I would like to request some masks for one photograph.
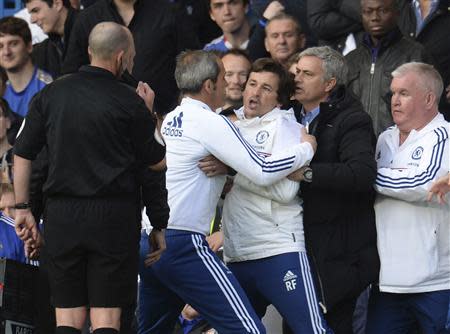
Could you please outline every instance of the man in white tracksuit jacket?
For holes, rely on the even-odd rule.
[[[212,111],[224,105],[225,91],[225,72],[222,62],[215,54],[197,50],[184,52],[178,55],[175,75],[178,87],[184,96],[180,105],[166,116],[161,131],[166,144],[166,158],[167,162],[166,183],[170,213],[165,238],[167,247],[160,259],[149,267],[141,278],[147,293],[144,321],[140,323],[139,333],[170,333],[185,303],[190,303],[220,334],[264,334],[265,330],[241,287],[232,273],[210,249],[205,239],[226,179],[224,175],[209,178],[199,167],[199,161],[209,155],[213,155],[236,171],[246,175],[260,185],[269,185],[282,179],[312,159],[316,141],[310,136],[303,136],[302,141],[308,141],[289,146],[267,158],[259,154],[243,139],[238,130],[229,120]]]
[[[223,211],[224,255],[225,260],[245,291],[257,314],[262,318],[268,305],[273,304],[289,324],[295,333],[330,333],[329,329],[324,319],[317,299],[305,249],[302,218],[302,207],[298,197],[299,183],[286,178],[270,186],[258,186],[239,172],[235,177],[232,189],[226,196]],[[261,154],[270,156],[272,152],[298,144],[300,140],[297,134],[301,125],[296,122],[293,110],[283,110],[278,108],[289,99],[292,81],[281,65],[268,57],[256,61],[253,65],[243,94],[244,100],[244,107],[235,113],[242,116],[235,124],[239,129],[243,137]]]
[[[408,333],[412,330],[414,322],[418,321],[423,333],[444,333],[449,306],[450,290],[450,206],[448,202],[440,204],[436,201],[427,202],[428,192],[434,180],[447,174],[450,169],[450,160],[449,125],[438,111],[438,104],[443,88],[442,79],[432,66],[420,63],[409,63],[401,66],[393,72],[391,109],[395,125],[380,135],[377,146],[376,155],[378,170],[375,188],[379,194],[375,205],[378,245],[381,263],[379,287],[370,299],[367,333]]]

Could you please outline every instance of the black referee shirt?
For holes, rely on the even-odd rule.
[[[154,123],[143,101],[132,88],[118,81],[111,72],[97,67],[83,66],[78,73],[62,77],[40,91],[32,101],[22,130],[19,135],[15,144],[15,154],[32,161],[45,145],[48,149],[49,165],[48,177],[44,185],[44,192],[49,196],[101,197],[123,195],[136,193],[139,185],[137,178],[137,169],[144,164],[149,165],[159,162],[165,156],[165,149],[154,140]]]
[[[128,27],[134,38],[136,53],[134,60],[133,76],[137,79],[148,83],[156,93],[155,107],[162,112],[170,112],[176,105],[178,94],[174,76],[176,56],[185,49],[196,49],[200,47],[197,37],[193,30],[192,25],[186,17],[182,17],[183,13],[167,0],[137,0],[134,5],[135,13]],[[118,12],[113,0],[98,0],[95,4],[82,11],[78,17],[73,28],[66,57],[63,64],[63,73],[69,73],[76,72],[80,66],[89,63],[88,52],[88,36],[95,25],[103,21],[110,21],[124,25],[122,18]]]

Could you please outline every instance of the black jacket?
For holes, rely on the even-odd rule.
[[[148,83],[156,93],[154,108],[163,114],[171,111],[177,104],[178,91],[174,76],[176,57],[180,52],[186,49],[199,49],[198,39],[194,33],[191,25],[181,24],[187,20],[179,16],[183,14],[177,7],[165,0],[137,0],[134,5],[135,14],[128,26],[133,36],[136,50],[136,55],[134,59],[133,76],[137,79]],[[80,66],[89,63],[88,50],[88,38],[92,29],[97,24],[104,21],[110,21],[125,25],[116,7],[113,0],[98,0],[96,3],[81,12],[73,28],[70,42],[68,46],[67,56],[63,64],[63,73],[72,73],[77,71]]]
[[[380,45],[378,49],[378,55],[375,57],[372,52],[370,37],[366,34],[363,42],[353,51],[346,56],[346,60],[349,65],[349,86],[355,95],[359,97],[363,105],[364,109],[371,117],[376,135],[378,135],[389,127],[393,125],[393,122],[390,110],[390,84],[392,79],[391,72],[401,65],[410,61],[432,62],[431,58],[420,43],[418,43],[404,37],[397,28],[380,41]]]
[[[424,28],[416,35],[416,19],[411,0],[405,0],[402,4],[400,11],[401,14],[398,23],[400,29],[405,36],[412,38],[422,44],[431,55],[435,61],[436,66],[444,81],[444,88],[450,84],[450,0],[441,0],[437,10],[427,19]],[[445,100],[445,90],[438,107],[448,121],[450,120],[450,104]]]
[[[320,104],[320,113],[309,126],[310,132],[317,137],[318,149],[310,165],[313,171],[312,183],[301,182],[301,192],[304,202],[304,228],[307,250],[318,278],[318,284],[323,302],[330,312],[338,302],[351,298],[355,299],[369,284],[378,280],[379,268],[379,260],[376,242],[373,183],[376,177],[376,163],[374,158],[375,138],[370,117],[364,112],[361,103],[343,85],[335,89],[329,102]]]
[[[34,63],[38,68],[42,69],[51,75],[55,79],[61,75],[61,70],[62,64],[66,56],[67,48],[70,41],[70,37],[73,25],[74,25],[78,12],[70,7],[68,10],[68,14],[64,26],[64,40],[58,34],[50,34],[47,39],[33,46],[32,58]]]
[[[361,42],[363,31],[361,20],[360,0],[307,0],[307,6],[308,22],[311,30],[319,40],[319,45],[328,45],[340,52],[344,50],[347,36],[353,32],[357,43]]]
[[[47,147],[49,164],[48,177],[43,189],[49,197],[105,197],[131,194],[135,194],[139,184],[136,177],[137,171],[142,165],[151,165],[163,160],[165,153],[165,148],[158,144],[153,137],[155,125],[143,101],[133,89],[117,81],[112,73],[104,69],[92,66],[83,66],[78,73],[62,77],[40,91],[32,100],[26,122],[15,144],[15,154],[29,160],[34,160],[43,147]]]

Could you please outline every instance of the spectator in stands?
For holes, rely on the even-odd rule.
[[[251,67],[251,63],[249,57],[245,52],[238,49],[232,49],[224,54],[221,58],[225,69],[225,80],[227,84],[225,88],[225,104],[222,109],[225,110],[229,108],[237,109],[242,106],[242,93]]]
[[[0,193],[0,257],[2,257],[25,263],[27,262],[25,255],[23,242],[18,238],[14,230],[15,206],[15,199],[12,185],[7,183],[2,183]]]
[[[412,333],[416,320],[421,328],[421,333],[448,333],[446,327],[450,296],[450,202],[440,204],[428,200],[429,191],[437,177],[446,177],[450,168],[450,152],[449,125],[438,111],[438,105],[443,89],[443,82],[439,74],[431,65],[413,62],[404,64],[393,71],[391,87],[392,95],[392,112],[395,125],[381,134],[378,140],[376,152],[377,166],[377,174],[375,188],[378,194],[375,204],[378,247],[381,263],[379,285],[370,296],[367,329],[367,334],[392,333]]]
[[[219,51],[224,52],[232,48],[247,49],[250,36],[250,24],[246,16],[249,8],[248,0],[208,0],[211,19],[216,22],[223,32],[223,35],[216,39],[205,45],[204,50],[209,51]]]
[[[81,65],[89,64],[89,58],[87,50],[89,33],[96,24],[103,21],[109,21],[118,23],[128,27],[133,35],[136,49],[136,55],[134,59],[133,77],[125,76],[128,83],[136,86],[139,80],[148,83],[156,93],[155,110],[159,113],[166,113],[174,108],[177,102],[178,92],[173,74],[175,69],[175,59],[177,54],[186,49],[195,49],[199,48],[195,34],[190,25],[181,25],[185,20],[179,17],[185,13],[175,11],[174,5],[166,0],[139,1],[135,0],[102,0],[96,2],[81,12],[74,25],[63,65],[63,73],[76,72]]]
[[[272,59],[273,59],[288,69],[287,61],[294,54],[304,49],[305,43],[305,36],[302,32],[299,22],[294,17],[284,13],[280,13],[269,20],[266,26],[265,48],[269,53]]]
[[[26,21],[30,29],[32,38],[32,43],[33,45],[43,41],[48,37],[37,24],[32,24],[30,20],[30,15],[27,10],[26,8],[22,8],[22,9],[15,13],[14,15],[15,17],[20,18]]]
[[[342,1],[330,0],[307,0],[308,21],[310,28],[316,35],[319,39],[319,45],[328,45],[342,53],[344,55],[356,48],[362,39],[363,29],[361,23],[361,19],[360,0],[346,0]]]
[[[268,17],[266,11],[269,6],[273,6],[274,2],[279,3],[275,5],[277,6],[282,5],[284,13],[291,15],[296,18],[297,21],[301,23],[302,28],[306,38],[306,47],[317,45],[317,41],[309,26],[307,22],[307,17],[306,0],[250,0],[252,10],[260,21],[260,27],[264,30],[264,25],[270,17]],[[264,56],[262,54],[259,58]],[[255,34],[257,29],[255,28]]]
[[[32,97],[46,85],[52,81],[51,76],[40,69],[33,65],[31,58],[32,47],[31,40],[31,33],[27,24],[24,20],[13,17],[6,17],[0,20],[0,66],[5,69],[8,79],[5,92],[3,96],[13,111],[23,117],[28,113],[28,106]]]
[[[365,32],[362,43],[353,51],[345,57],[349,66],[349,86],[360,99],[366,112],[371,116],[375,132],[377,136],[393,124],[390,108],[390,72],[401,64],[413,61],[431,61],[422,45],[404,37],[396,25],[399,14],[399,0],[361,0],[362,20]]]
[[[250,57],[253,61],[259,58],[267,57],[271,57],[282,63],[286,63],[287,59],[294,53],[305,47],[306,43],[306,37],[301,28],[307,25],[305,18],[301,26],[300,19],[292,14],[278,1],[272,1],[267,6],[262,17],[255,27],[249,43],[248,49]],[[268,26],[270,21],[275,18],[275,20],[271,26],[269,33]],[[282,48],[279,52],[274,48]],[[295,49],[297,51],[291,51]]]
[[[65,57],[70,38],[70,33],[78,12],[71,5],[70,0],[24,0],[26,7],[30,14],[32,23],[35,23],[50,37],[39,44],[34,45],[32,55],[34,64],[40,68],[51,74],[53,78],[59,77],[61,73],[61,67]]]
[[[376,246],[375,216],[373,206],[374,195],[373,184],[376,174],[374,155],[375,138],[370,117],[364,112],[361,104],[345,87],[347,68],[343,56],[329,47],[308,48],[301,53],[297,66],[295,98],[302,104],[302,112],[299,121],[317,138],[318,148],[310,166],[295,172],[292,178],[301,182],[301,194],[303,198],[304,220],[304,230],[308,255],[313,259],[313,265],[318,281],[318,286],[326,320],[335,333],[352,333],[352,318],[357,298],[366,287],[378,279],[379,261]]]
[[[430,53],[443,80],[447,95],[440,99],[439,111],[444,114],[447,121],[450,121],[450,34],[448,33],[450,25],[450,0],[409,0],[401,2],[399,24],[400,29],[406,37],[412,38],[424,45],[425,49]]]

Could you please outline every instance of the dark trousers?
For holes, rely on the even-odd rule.
[[[353,315],[355,308],[357,298],[345,300],[339,303],[331,310],[329,310],[325,316],[328,326],[332,329],[335,334],[353,334]],[[292,330],[288,327],[285,321],[283,319],[283,334],[293,334]]]

